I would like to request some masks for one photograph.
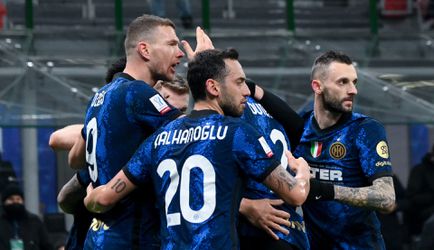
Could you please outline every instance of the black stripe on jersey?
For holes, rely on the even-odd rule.
[[[382,172],[379,172],[372,176],[368,179],[371,182],[369,183],[373,183],[373,181],[379,178],[384,177],[392,177],[393,175],[394,174],[390,171],[386,171]]]
[[[126,176],[129,180],[130,181],[135,185],[137,186],[141,186],[140,182],[128,171],[128,167],[126,166],[125,165],[122,169],[122,170]]]

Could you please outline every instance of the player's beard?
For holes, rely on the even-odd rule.
[[[352,106],[348,108],[345,108],[343,105],[344,100],[340,100],[335,96],[331,95],[327,88],[325,88],[323,92],[322,99],[323,105],[326,110],[332,113],[339,114],[352,112]]]
[[[228,96],[229,95],[222,95],[224,96],[222,100],[220,102],[220,104],[219,104],[224,114],[224,115],[236,117],[240,117],[243,113],[244,109],[240,106],[237,106],[230,97],[229,99]]]
[[[155,83],[159,80],[166,81],[166,82],[169,81],[173,81],[173,79],[170,79],[169,75],[166,72],[166,74],[160,71],[155,70],[151,70],[150,72],[151,74],[151,78],[154,79]]]

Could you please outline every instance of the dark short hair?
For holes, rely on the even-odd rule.
[[[327,70],[329,65],[333,62],[343,63],[349,65],[353,63],[349,56],[341,52],[334,51],[330,50],[322,54],[318,57],[316,58],[312,67],[311,76],[311,80],[318,79],[318,78],[323,79],[325,79],[327,75]]]
[[[169,26],[175,29],[174,23],[169,19],[156,16],[152,15],[145,14],[138,17],[131,22],[128,27],[124,44],[126,55],[128,56],[130,50],[135,48],[138,42],[144,40],[149,41],[153,41],[159,38],[154,36],[154,32],[157,27],[162,26]]]
[[[120,58],[119,58],[111,64],[107,70],[105,78],[106,83],[108,83],[112,81],[114,77],[114,75],[124,70],[126,65],[126,57],[122,57]]]
[[[235,49],[231,48],[222,51],[217,49],[207,50],[201,52],[196,55],[193,60],[189,63],[187,75],[187,80],[189,84],[193,99],[196,101],[201,100],[205,100],[206,96],[206,91],[205,84],[208,79],[213,79],[222,82],[228,74],[228,73],[224,59],[238,60],[238,53]]]

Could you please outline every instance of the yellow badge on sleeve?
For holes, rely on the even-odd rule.
[[[377,154],[381,157],[385,159],[388,159],[389,157],[389,152],[387,143],[385,141],[381,141],[377,144],[376,148]]]

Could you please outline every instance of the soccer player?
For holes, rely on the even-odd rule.
[[[165,81],[159,80],[154,87],[160,94],[160,95],[172,105],[182,112],[185,113],[187,110],[189,102],[189,87],[185,79],[180,76],[181,75],[176,75],[174,81]]]
[[[343,53],[328,51],[317,58],[314,63],[311,75],[311,86],[314,92],[314,110],[305,115],[305,128],[299,145],[293,155],[304,157],[311,167],[311,174],[315,177],[311,181],[311,188],[307,202],[303,206],[304,216],[312,249],[385,249],[384,243],[380,230],[380,225],[374,210],[387,213],[393,211],[395,204],[395,196],[392,178],[391,163],[385,131],[383,126],[377,121],[364,115],[352,112],[354,99],[357,94],[357,73],[350,58]]]
[[[83,249],[83,246],[87,231],[92,221],[92,215],[84,206],[82,201],[85,196],[86,185],[91,182],[82,178],[88,178],[88,175],[82,175],[81,178],[82,185],[75,174],[66,185],[64,185],[58,196],[58,202],[63,211],[74,215],[74,222],[69,234],[68,240],[66,244],[67,249]],[[184,79],[183,80],[178,74],[173,82],[168,82],[158,81],[154,87],[173,106],[182,111],[187,109],[189,101],[189,88]],[[84,124],[73,124],[65,127],[56,131],[50,136],[49,145],[55,150],[70,150],[75,142],[77,137],[81,137],[80,132]],[[111,65],[107,72],[106,78],[109,83],[115,74],[123,71],[125,67],[125,58],[121,58]],[[74,189],[76,187],[80,188]]]
[[[303,217],[297,213],[295,206],[286,203],[279,199],[279,197],[263,184],[250,178],[246,182],[246,189],[244,193],[240,208],[241,215],[239,224],[240,246],[241,249],[272,249],[276,250],[307,249],[309,245],[306,233]],[[294,141],[300,138],[303,125],[301,118],[285,103],[276,96],[270,93],[265,91],[253,82],[249,80],[247,82],[252,96],[247,98],[247,106],[241,118],[256,128],[261,133],[283,166],[286,168],[288,160],[284,152],[291,149],[290,141]],[[275,104],[280,105],[287,116],[295,117],[294,121],[281,120],[286,124],[291,124],[288,133],[293,140],[288,138],[285,128],[274,118],[269,114],[268,110],[281,109],[276,107]],[[267,111],[260,103],[264,103],[268,109]],[[271,103],[275,105],[268,105]]]
[[[87,174],[95,187],[108,182],[131,157],[142,141],[164,123],[179,116],[181,112],[169,104],[152,88],[158,80],[172,80],[175,75],[175,68],[184,54],[179,48],[179,40],[175,33],[174,25],[170,20],[148,15],[144,15],[135,19],[129,26],[125,40],[126,66],[123,72],[115,77],[113,81],[102,88],[96,93],[88,108],[82,133],[87,142],[82,139],[75,143],[69,154],[69,165],[76,168],[82,167],[85,161],[88,170]],[[123,199],[118,206],[108,213],[94,218],[87,234],[84,249],[131,249],[135,248],[148,249],[159,249],[158,230],[159,222],[155,213],[154,198],[149,196],[144,199],[138,196],[136,192]],[[203,30],[198,29],[197,34],[204,36]]]
[[[290,204],[297,205],[303,203],[309,190],[309,175],[308,166],[303,159],[296,159],[287,151],[289,166],[296,173],[295,178],[273,157],[273,153],[264,138],[253,127],[239,119],[246,105],[246,99],[250,92],[245,82],[245,75],[237,59],[239,54],[234,50],[225,51],[208,50],[198,54],[189,65],[187,77],[195,104],[194,109],[190,115],[176,120],[166,125],[145,141],[126,166],[107,184],[94,189],[89,185],[85,203],[88,209],[95,212],[104,212],[113,207],[115,203],[138,186],[147,185],[151,179],[156,193],[157,205],[160,210],[162,249],[238,249],[238,241],[236,225],[243,179],[248,176],[269,186]],[[149,192],[141,195],[150,196]]]

